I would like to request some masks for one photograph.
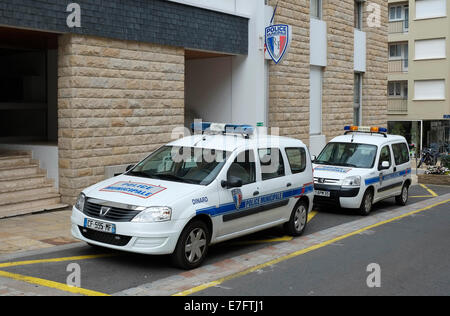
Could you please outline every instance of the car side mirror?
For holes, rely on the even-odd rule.
[[[314,162],[318,159],[317,158],[316,155],[312,155],[314,156],[311,156],[311,161]]]
[[[389,169],[390,165],[391,164],[387,161],[383,161],[381,164],[381,166],[380,170],[382,170]]]
[[[230,189],[231,188],[235,188],[242,187],[243,183],[241,179],[237,177],[231,176],[225,181],[226,180],[222,180],[221,185],[224,188]]]
[[[130,171],[135,165],[128,165],[126,168],[126,172]]]

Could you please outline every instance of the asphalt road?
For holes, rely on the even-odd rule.
[[[264,295],[381,294],[450,294],[449,278],[450,272],[450,219],[449,204],[445,204],[432,211],[377,228],[374,232],[368,231],[365,235],[351,237],[343,241],[269,267],[197,293],[197,295]],[[178,275],[181,271],[172,267],[168,256],[145,256],[90,247],[84,244],[65,249],[57,248],[6,260],[0,259],[0,262],[12,262],[29,260],[39,260],[32,264],[23,264],[1,267],[0,271],[65,284],[68,276],[67,265],[72,262],[63,258],[78,256],[107,255],[101,257],[75,261],[81,267],[81,288],[111,294],[142,285]],[[235,240],[212,246],[204,265],[219,263],[228,259],[286,241],[283,229],[275,228]],[[339,225],[362,219],[352,211],[327,208],[319,210],[309,223],[305,235],[311,235]],[[427,186],[432,190],[416,185],[410,189],[410,204],[450,192],[449,187]],[[369,289],[365,282],[368,275],[366,268],[369,263],[379,263],[382,271],[382,287],[378,289]],[[376,204],[373,214],[381,214],[398,208],[393,198]],[[58,259],[53,262],[44,261],[52,258]]]
[[[444,204],[430,211],[389,223],[359,235],[353,236],[339,242],[229,281],[196,293],[195,295],[202,296],[212,295],[217,296],[262,296],[279,295],[283,296],[296,295],[304,296],[309,295],[443,295],[450,296],[450,215],[449,204]],[[375,270],[366,270],[372,262],[380,266],[380,287],[369,287],[366,280]]]

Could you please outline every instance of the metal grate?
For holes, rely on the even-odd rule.
[[[100,213],[101,209],[104,206],[86,201],[83,211],[85,214],[91,217],[101,219],[108,220],[116,222],[130,222],[135,216],[141,212],[141,211],[132,210],[113,207],[112,206],[107,213],[102,216]]]
[[[125,236],[121,235],[113,234],[97,231],[87,228],[80,226],[79,227],[80,231],[83,236],[88,239],[94,241],[117,246],[124,246],[128,244],[132,237],[130,236]]]

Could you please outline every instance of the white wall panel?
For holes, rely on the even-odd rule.
[[[310,64],[323,67],[327,66],[327,26],[326,22],[316,19],[311,19],[310,22]]]
[[[355,29],[354,32],[354,71],[359,72],[366,72],[366,51],[367,53],[366,46],[366,33]]]
[[[311,66],[310,73],[310,134],[321,134],[322,130],[322,104],[323,76],[323,72],[322,67]]]

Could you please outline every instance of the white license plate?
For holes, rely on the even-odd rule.
[[[84,223],[84,227],[98,231],[115,234],[116,232],[116,228],[114,224],[98,221],[86,218],[85,217]]]
[[[330,191],[327,191],[315,190],[314,193],[316,196],[329,197],[330,197]]]

